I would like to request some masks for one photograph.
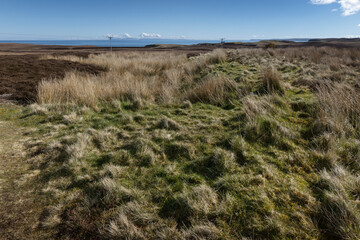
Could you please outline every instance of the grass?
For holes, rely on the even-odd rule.
[[[39,103],[14,110],[4,110],[4,118],[33,129],[29,142],[28,157],[36,169],[40,170],[37,182],[43,185],[42,192],[53,195],[55,199],[48,204],[46,217],[41,220],[45,229],[56,233],[54,237],[78,239],[90,238],[101,239],[359,239],[359,194],[360,146],[358,116],[359,103],[358,74],[354,66],[358,66],[358,51],[325,48],[275,49],[218,50],[212,53],[188,59],[184,56],[165,53],[129,53],[98,55],[87,58],[67,57],[71,60],[105,66],[109,71],[100,76],[89,76],[70,73],[63,79],[44,81],[39,87]],[[329,77],[340,71],[344,77],[340,80]]]
[[[64,79],[55,79],[41,82],[38,89],[38,101],[42,104],[68,104],[83,105],[95,108],[102,102],[110,102],[117,100],[143,101],[170,104],[192,99],[197,101],[204,97],[211,100],[222,100],[223,91],[225,86],[229,85],[229,81],[221,77],[212,76],[205,82],[193,85],[191,80],[208,64],[213,64],[223,61],[226,57],[226,53],[220,49],[213,52],[188,61],[185,54],[177,55],[173,54],[149,53],[107,54],[97,55],[93,55],[86,59],[73,56],[59,58],[68,60],[97,65],[108,69],[107,73],[97,76],[86,75],[76,72],[72,72],[67,74]],[[191,90],[191,93],[187,93],[190,88],[198,89],[199,94]],[[190,94],[190,98],[185,96]],[[200,95],[200,99],[196,98]]]
[[[262,70],[262,79],[263,91],[267,93],[274,93],[283,94],[284,92],[283,86],[282,85],[281,76],[279,72],[275,69],[272,67],[267,67]]]

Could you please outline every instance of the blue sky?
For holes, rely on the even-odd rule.
[[[64,0],[0,0],[0,39],[4,40],[15,39],[98,39],[110,33],[122,36],[126,33],[133,37],[138,37],[143,33],[142,37],[160,36],[164,38],[217,39],[224,37],[228,39],[279,38],[299,38],[360,36],[360,0],[202,0]]]

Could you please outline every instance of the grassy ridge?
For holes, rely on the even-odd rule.
[[[177,60],[168,65],[169,54],[159,58],[163,65],[153,64],[150,60],[153,56],[126,55],[94,56],[87,59],[72,59],[101,65],[108,64],[109,71],[103,77],[70,75],[63,80],[42,83],[39,90],[40,105],[34,105],[18,111],[20,123],[36,128],[30,134],[34,140],[29,143],[29,156],[35,167],[41,170],[37,180],[43,184],[43,193],[54,196],[54,201],[48,206],[46,218],[41,220],[41,227],[58,231],[58,237],[105,239],[347,239],[360,238],[359,177],[359,96],[356,67],[360,64],[356,55],[358,51],[306,48],[308,49],[217,51],[211,54],[190,59],[179,56],[169,56]],[[131,73],[134,81],[122,80]],[[77,88],[75,79],[85,84]],[[91,93],[84,98],[82,90]],[[120,59],[121,64],[113,62],[114,58]],[[118,90],[110,91],[116,85]],[[128,68],[121,68],[124,63]]]

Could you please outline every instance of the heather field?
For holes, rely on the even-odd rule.
[[[25,239],[259,239],[360,239],[360,50],[356,48],[314,47],[299,47],[277,48],[269,43],[264,48],[218,49],[205,53],[187,54],[181,51],[128,51],[85,55],[41,55],[37,61],[71,66],[63,72],[38,79],[32,103],[25,106],[6,102],[0,104],[0,161],[0,203],[0,211],[4,216],[0,221],[0,238]]]

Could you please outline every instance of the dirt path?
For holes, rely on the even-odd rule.
[[[36,171],[30,170],[30,164],[26,162],[26,158],[24,148],[24,143],[25,139],[22,133],[23,129],[16,127],[13,123],[9,122],[0,121],[0,239],[43,239],[43,236],[37,228],[39,217],[42,211],[41,198],[36,197],[34,185],[30,183],[32,179],[36,175]]]

